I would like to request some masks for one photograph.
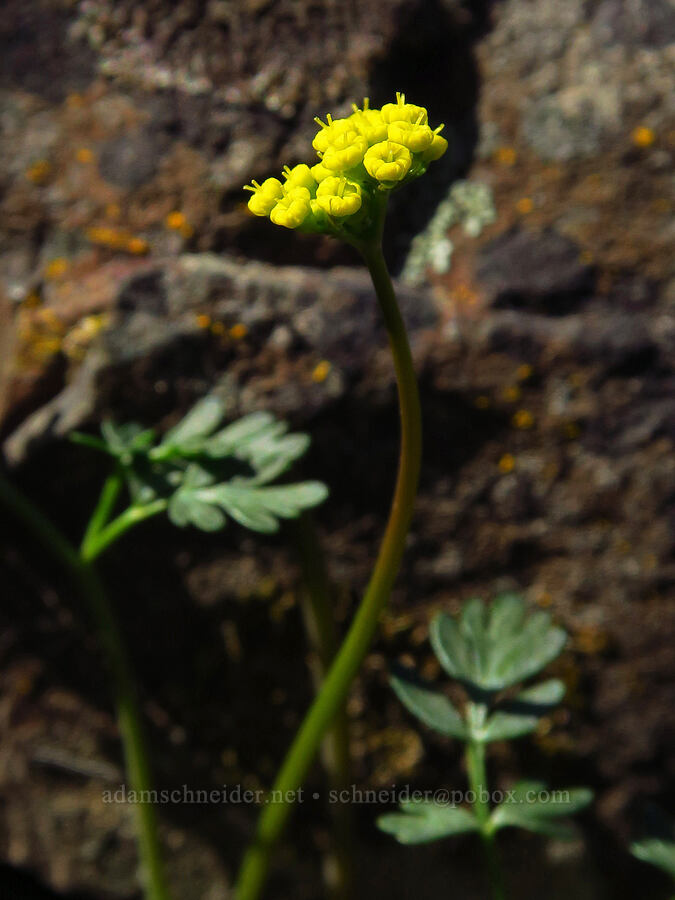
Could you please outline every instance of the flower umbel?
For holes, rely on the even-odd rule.
[[[427,109],[406,102],[404,94],[397,93],[396,102],[386,104],[380,109],[372,109],[366,97],[362,109],[355,105],[350,116],[334,119],[328,114],[325,121],[316,119],[319,128],[312,142],[319,158],[317,163],[283,167],[283,180],[268,178],[261,184],[255,181],[244,189],[253,192],[248,204],[253,215],[269,217],[273,223],[304,232],[329,234],[355,243],[373,233],[389,192],[425,173],[429,164],[445,153],[449,144],[440,134],[443,124],[434,129],[429,126]]]

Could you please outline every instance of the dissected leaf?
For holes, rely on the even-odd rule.
[[[377,825],[381,830],[393,835],[400,843],[407,844],[426,843],[446,837],[472,832],[479,831],[478,823],[472,812],[466,808],[455,806],[446,806],[429,801],[401,803],[401,812],[382,815],[377,820]]]
[[[416,679],[412,673],[404,673],[400,668],[397,673],[392,676],[391,683],[394,690],[401,702],[419,719],[426,725],[445,735],[460,739],[466,739],[468,735],[466,725],[462,717],[447,697]]]
[[[171,521],[178,526],[183,527],[190,524],[204,531],[217,531],[226,524],[226,515],[217,507],[200,500],[192,493],[179,491],[169,500],[168,514]]]
[[[499,596],[489,608],[480,599],[474,599],[465,604],[459,622],[447,614],[439,614],[431,624],[431,640],[435,653],[448,674],[460,680],[469,688],[484,692],[493,693],[524,680],[543,668],[560,653],[567,637],[562,629],[554,626],[548,613],[537,611],[526,619],[524,602],[515,594]]]
[[[566,634],[563,629],[553,625],[549,614],[543,611],[537,611],[530,616],[519,631],[512,634],[508,640],[497,641],[488,676],[488,682],[502,687],[522,681],[541,670],[560,654],[566,641]]]
[[[522,736],[535,730],[540,718],[558,704],[564,695],[565,689],[564,683],[556,679],[550,679],[521,692],[511,700],[503,702],[489,718],[481,732],[473,736],[485,742],[510,739]]]
[[[224,417],[225,409],[223,401],[215,395],[207,395],[198,401],[186,415],[172,428],[164,436],[161,445],[166,447],[193,448],[201,445],[204,441],[217,427]]]
[[[542,782],[522,781],[515,785],[501,804],[493,810],[490,820],[493,831],[505,827],[520,827],[529,831],[563,839],[573,838],[576,833],[573,824],[565,819],[583,809],[592,802],[593,792],[586,788],[573,788],[561,790],[549,790]]]
[[[136,423],[126,423],[118,425],[110,420],[106,420],[101,423],[101,432],[106,445],[112,454],[121,458],[130,457],[133,453],[146,451],[152,444],[157,434],[153,429],[147,429]]]
[[[675,842],[660,838],[655,837],[636,842],[631,845],[631,853],[640,860],[651,864],[665,871],[669,876],[675,880]]]
[[[279,529],[279,518],[295,518],[305,509],[315,506],[327,497],[327,488],[319,481],[277,486],[259,486],[241,479],[233,482],[220,484],[194,485],[185,481],[172,500],[178,498],[181,519],[185,518],[186,504],[197,502],[217,509],[249,529],[264,533],[271,533]],[[187,520],[197,525],[193,516]],[[180,524],[174,516],[173,521]]]

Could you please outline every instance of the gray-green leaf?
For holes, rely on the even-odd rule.
[[[403,670],[399,670],[398,674],[392,676],[391,683],[394,690],[401,702],[419,719],[426,725],[444,735],[464,740],[469,735],[463,718],[446,696],[424,684],[409,673],[403,674]]]
[[[549,614],[540,610],[525,618],[526,609],[523,599],[513,594],[499,596],[489,608],[479,599],[470,600],[464,607],[459,621],[446,614],[440,614],[432,621],[430,637],[435,653],[447,672],[468,686],[484,692],[496,692],[526,679],[543,668],[560,653],[566,639],[565,632],[552,624]]]
[[[631,844],[631,853],[639,859],[661,869],[675,880],[675,842],[659,838],[648,838]]]
[[[478,831],[478,823],[473,813],[464,807],[446,806],[429,801],[401,803],[401,812],[388,814],[378,817],[377,824],[380,829],[392,835],[402,844],[415,844],[426,843],[446,837]]]
[[[576,833],[573,824],[565,819],[588,806],[592,802],[593,792],[586,788],[574,788],[559,790],[549,790],[542,782],[524,781],[515,785],[502,804],[493,810],[490,820],[491,828],[495,831],[505,827],[520,827],[529,831],[563,839],[572,839]]]
[[[482,732],[473,736],[485,742],[512,739],[530,733],[536,729],[539,719],[559,703],[564,695],[565,689],[564,683],[556,679],[551,679],[520,692],[513,700],[505,701],[488,719]]]

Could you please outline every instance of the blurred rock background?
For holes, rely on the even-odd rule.
[[[18,481],[77,536],[103,476],[102,462],[61,440],[71,427],[93,428],[105,414],[163,426],[217,383],[230,399],[232,415],[267,407],[314,436],[306,470],[329,483],[332,498],[319,513],[345,622],[369,571],[385,516],[397,456],[393,375],[366,277],[346,248],[288,233],[248,216],[240,185],[312,156],[313,118],[369,96],[377,106],[401,89],[445,125],[452,149],[427,177],[393,201],[386,240],[393,270],[403,273],[402,296],[422,383],[426,441],[422,489],[405,567],[379,639],[351,701],[357,781],[364,785],[456,786],[462,779],[456,748],[418,734],[387,688],[387,664],[406,654],[435,675],[425,632],[432,611],[504,588],[522,588],[532,604],[551,609],[571,632],[570,646],[555,669],[569,685],[567,704],[535,738],[494,754],[505,779],[525,770],[559,784],[592,783],[599,796],[580,843],[569,849],[520,838],[505,842],[521,897],[666,897],[664,884],[624,851],[651,800],[673,812],[675,497],[675,273],[674,269],[675,9],[672,0],[214,0],[210,2],[6,0],[0,22],[0,293],[5,453]],[[233,528],[213,538],[152,523],[114,549],[104,564],[139,668],[161,786],[267,785],[310,697],[293,557],[282,539],[255,540]],[[119,750],[105,682],[87,625],[68,587],[10,522],[3,522],[0,663],[0,881],[23,897],[47,887],[73,897],[137,897],[130,809],[100,803],[101,791],[121,781]],[[178,897],[225,898],[232,871],[255,817],[251,807],[182,805],[160,811]],[[375,808],[357,808],[364,896],[383,888],[393,897],[482,896],[471,847],[460,843],[401,853],[374,829]],[[319,897],[318,856],[327,839],[325,809],[312,803],[301,806],[269,896]],[[484,185],[461,216],[451,187],[459,178]],[[23,871],[35,886],[12,888]]]

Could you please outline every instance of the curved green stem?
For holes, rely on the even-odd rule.
[[[97,527],[88,526],[82,548],[79,553],[44,514],[24,496],[0,472],[0,501],[36,535],[46,549],[68,572],[88,606],[98,632],[98,638],[107,660],[114,689],[117,716],[124,752],[127,776],[131,789],[137,793],[150,791],[152,787],[149,764],[133,670],[112,608],[93,564],[93,559],[118,536],[140,518],[119,516],[112,524],[123,518],[124,529],[120,526],[111,531],[103,526],[115,503],[119,489],[114,475],[106,482],[92,519],[96,519]],[[134,805],[139,846],[139,853],[144,875],[146,900],[171,900],[164,875],[154,807],[151,803],[139,802]],[[88,554],[83,550],[88,543],[90,547]]]
[[[397,377],[401,423],[401,449],[398,474],[390,515],[372,576],[353,622],[316,698],[297,733],[274,784],[275,797],[287,798],[295,793],[303,783],[324,736],[341,707],[373,638],[382,611],[390,595],[401,561],[410,524],[419,477],[421,454],[421,417],[417,384],[407,335],[383,255],[379,235],[373,241],[359,246],[372,278],[387,330]],[[292,804],[269,802],[260,816],[255,840],[245,855],[235,889],[236,900],[257,900],[265,884],[272,850],[282,833],[292,809]]]

